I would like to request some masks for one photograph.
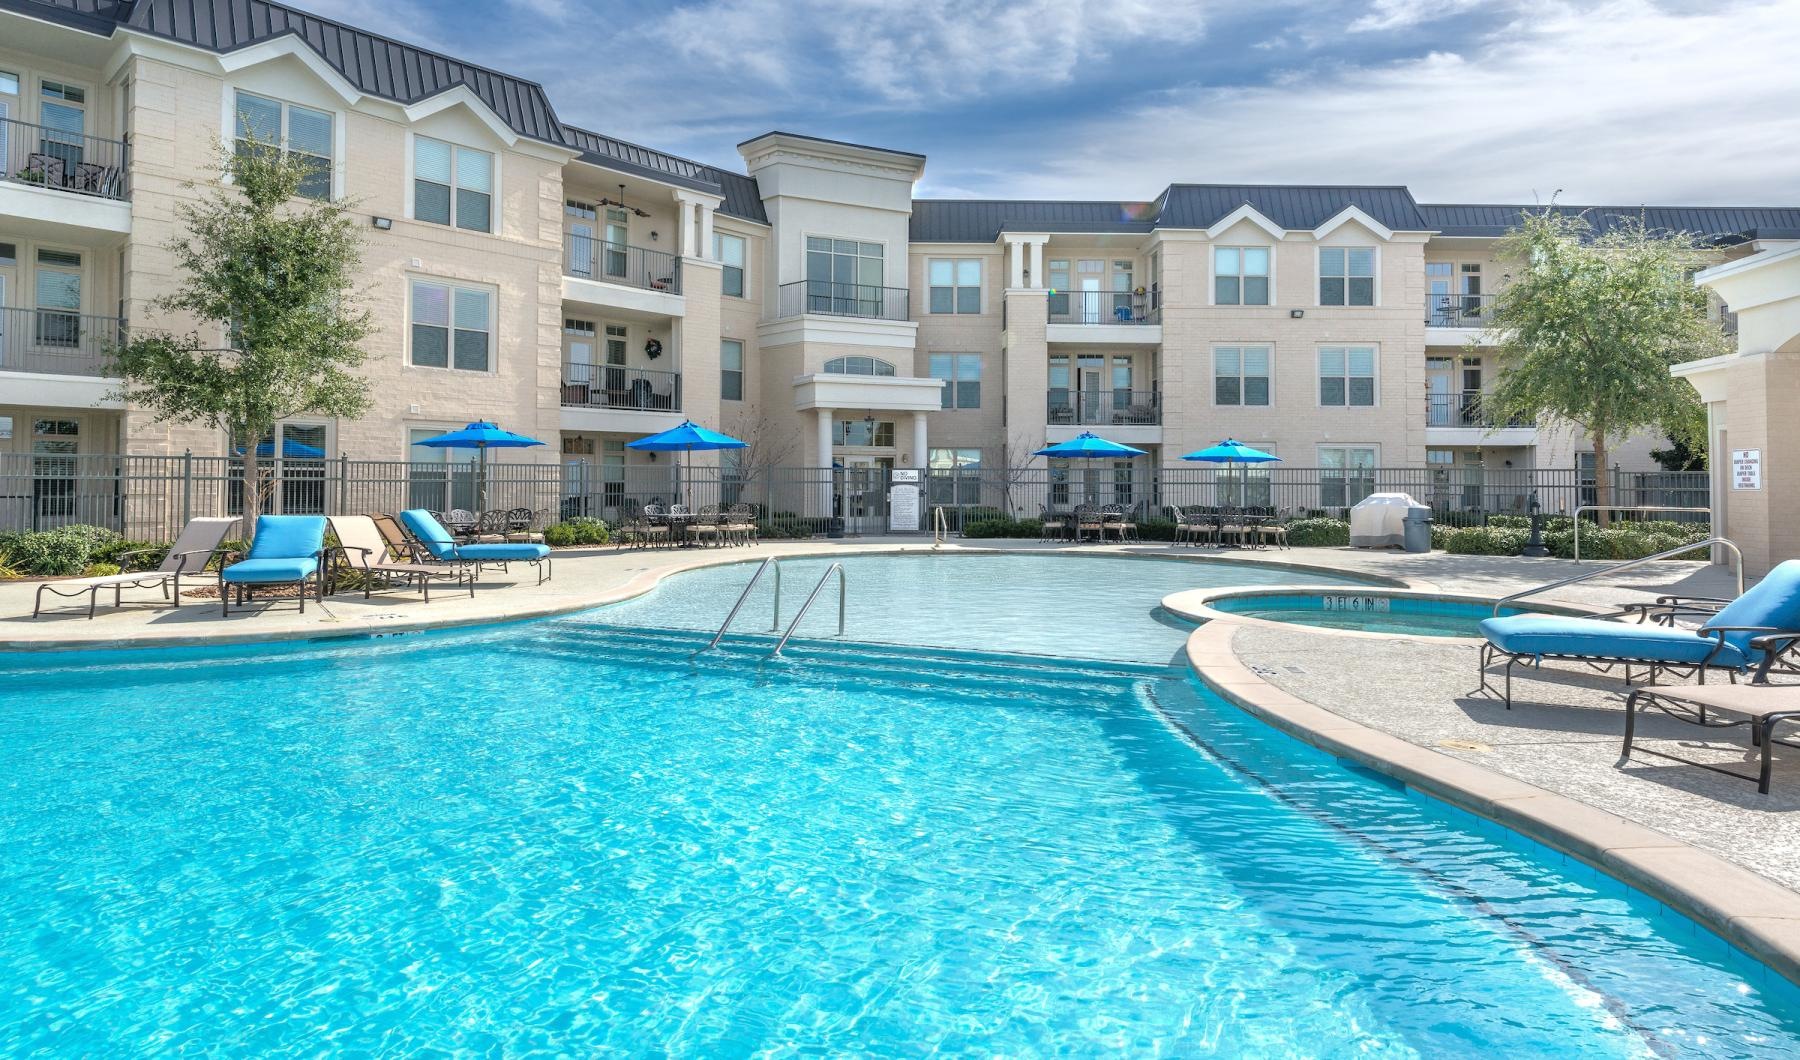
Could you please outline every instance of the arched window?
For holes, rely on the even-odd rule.
[[[893,364],[884,360],[867,356],[850,356],[832,359],[823,366],[826,374],[888,376],[896,376],[896,370]]]

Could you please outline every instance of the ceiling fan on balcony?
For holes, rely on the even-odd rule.
[[[619,199],[603,198],[599,199],[599,205],[606,207],[616,207],[620,209],[629,211],[639,217],[650,217],[649,213],[642,209],[629,206],[625,201],[625,183],[618,184],[620,191]]]

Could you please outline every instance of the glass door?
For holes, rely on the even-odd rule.
[[[1078,368],[1080,396],[1078,421],[1083,424],[1099,424],[1105,421],[1104,408],[1105,380],[1103,360],[1098,357],[1084,357],[1079,359]]]
[[[604,261],[605,276],[616,278],[627,277],[628,263],[628,215],[624,210],[608,208],[606,215]]]
[[[1451,358],[1433,358],[1427,360],[1428,426],[1450,426],[1452,422],[1451,411],[1453,407],[1451,394],[1453,381],[1453,371]]]

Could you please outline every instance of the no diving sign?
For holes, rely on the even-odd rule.
[[[1731,455],[1732,490],[1761,490],[1761,449],[1733,449]]]

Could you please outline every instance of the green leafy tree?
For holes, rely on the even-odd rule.
[[[1707,250],[1691,233],[1650,231],[1639,221],[1626,221],[1597,236],[1585,219],[1548,209],[1528,215],[1496,248],[1517,278],[1497,294],[1484,342],[1497,348],[1501,370],[1494,390],[1485,403],[1498,423],[1518,418],[1556,418],[1576,425],[1593,442],[1596,504],[1612,504],[1609,439],[1656,428],[1694,448],[1703,446],[1703,410],[1692,384],[1669,374],[1671,364],[1728,353],[1731,345],[1716,324],[1708,321],[1705,294],[1690,280],[1693,271],[1708,264]]]
[[[151,304],[158,313],[186,315],[198,329],[184,333],[146,328],[110,352],[111,371],[123,380],[120,397],[166,421],[200,423],[224,429],[243,450],[245,513],[259,511],[266,492],[256,448],[281,419],[302,414],[355,417],[369,408],[366,381],[355,371],[367,357],[360,344],[372,329],[370,313],[356,304],[353,288],[364,244],[346,203],[296,197],[314,162],[250,141],[237,150],[221,148],[221,168],[202,197],[176,206],[183,232],[167,245],[182,278],[179,287]],[[209,329],[225,338],[224,348],[201,337]]]

